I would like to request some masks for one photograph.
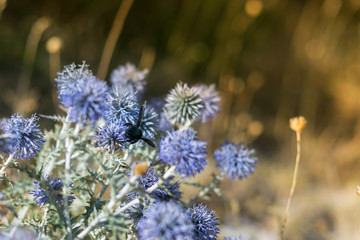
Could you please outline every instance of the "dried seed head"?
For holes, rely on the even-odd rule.
[[[135,166],[134,171],[136,175],[140,176],[144,176],[146,175],[149,168],[149,167],[146,163],[142,162],[140,163],[139,163]]]
[[[360,198],[360,186],[357,186],[357,190],[356,193]]]
[[[290,127],[293,131],[297,132],[301,132],[305,127],[307,123],[306,119],[304,117],[300,116],[299,117],[295,117],[290,119]]]

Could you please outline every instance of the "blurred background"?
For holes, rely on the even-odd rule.
[[[202,83],[215,83],[222,97],[221,110],[216,119],[203,125],[196,125],[201,139],[208,140],[210,166],[196,179],[205,184],[211,181],[210,173],[216,169],[211,153],[227,139],[237,143],[244,142],[257,150],[259,161],[254,174],[247,179],[235,182],[228,180],[223,183],[224,201],[215,196],[205,203],[220,216],[222,236],[242,235],[244,239],[279,239],[279,225],[290,189],[296,153],[295,133],[289,129],[289,117],[304,115],[308,124],[302,135],[302,156],[297,186],[291,208],[285,238],[298,240],[337,239],[360,239],[360,199],[356,194],[356,185],[360,185],[360,0],[196,0],[154,0],[150,1],[130,0],[61,0],[14,1],[0,0],[0,117],[8,117],[16,111],[27,116],[32,113],[49,114],[62,114],[58,106],[54,78],[64,65],[86,61],[95,74],[107,81],[111,71],[121,64],[132,62],[142,69],[149,68],[146,97],[163,96],[180,80],[189,84]],[[53,124],[46,120],[40,124],[44,128],[50,128]],[[185,199],[195,190],[186,188]]]

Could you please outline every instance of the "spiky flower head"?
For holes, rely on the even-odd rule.
[[[179,200],[181,197],[181,193],[179,190],[179,184],[178,182],[172,183],[170,183],[171,179],[169,178],[165,180],[164,186],[165,188],[160,187],[160,188],[155,189],[151,194],[152,197],[158,200],[163,201],[168,201],[172,199],[175,200]],[[150,168],[147,172],[145,176],[141,177],[138,178],[139,183],[139,187],[140,186],[144,187],[144,191],[145,190],[149,188],[158,182],[159,179],[155,172],[153,168]]]
[[[218,220],[219,219],[215,217],[215,212],[211,210],[209,210],[206,206],[201,204],[197,204],[187,210],[186,212],[191,219],[195,227],[193,234],[193,239],[196,240],[216,240],[219,231],[218,224],[219,226]]]
[[[103,127],[99,127],[98,130],[95,135],[94,138],[98,140],[98,147],[105,149],[109,151],[113,149],[125,147],[127,144],[125,134],[125,132],[127,128],[124,123],[120,122],[108,122],[110,123],[106,123]]]
[[[221,170],[223,174],[227,175],[228,178],[232,178],[234,181],[238,177],[239,179],[246,178],[248,175],[253,173],[255,166],[257,162],[257,158],[255,156],[255,151],[246,147],[246,146],[239,144],[235,144],[228,141],[222,145],[220,149],[216,150],[214,154],[214,157],[220,170]]]
[[[88,119],[94,126],[99,118],[103,116],[107,108],[106,102],[108,98],[109,93],[109,89],[106,83],[97,79],[96,77],[92,76],[86,76],[88,77],[83,77],[77,80],[75,89],[72,92],[68,91],[60,94],[60,101],[68,111],[70,121],[80,124],[85,125]]]
[[[177,170],[181,175],[189,177],[194,175],[202,170],[207,163],[206,160],[206,156],[207,152],[206,147],[206,142],[197,140],[196,132],[192,129],[185,129],[187,130],[182,130],[167,132],[167,136],[163,137],[160,143],[160,149],[159,156],[161,160],[165,163],[175,166]]]
[[[155,129],[158,124],[158,115],[155,110],[151,107],[144,105],[144,107],[142,119],[140,124],[140,128],[142,132],[144,137],[148,138],[153,139],[156,133]]]
[[[202,84],[195,86],[198,90],[202,100],[204,104],[204,107],[201,112],[201,116],[202,122],[205,122],[209,120],[214,118],[216,114],[220,111],[219,102],[220,104],[220,98],[218,93],[215,88],[215,84],[208,85]]]
[[[180,206],[173,202],[158,202],[153,205],[144,211],[144,215],[137,224],[138,228],[139,238],[141,240],[156,240],[160,239],[167,240],[192,240],[192,235],[194,228],[194,226],[190,218],[183,210]]]
[[[44,143],[43,135],[40,132],[39,126],[36,122],[40,119],[34,114],[29,118],[24,118],[18,114],[13,114],[10,119],[6,119],[3,124],[3,134],[5,137],[6,147],[5,151],[13,155],[17,159],[29,159],[35,156],[36,153],[40,151],[40,144]]]
[[[38,204],[42,207],[45,204],[50,202],[48,192],[53,198],[56,203],[61,205],[63,200],[62,190],[63,184],[60,178],[56,177],[57,178],[52,178],[47,175],[44,175],[43,178],[44,181],[41,182],[35,181],[32,182],[35,184],[35,189],[31,192],[30,192],[34,197],[36,201],[36,204]],[[68,198],[69,202],[75,199],[72,192]],[[69,186],[72,187],[72,185]]]
[[[138,92],[136,93],[141,93],[144,91],[146,83],[145,78],[147,77],[148,71],[147,69],[142,70],[142,71],[136,68],[134,64],[128,62],[125,66],[121,65],[116,69],[112,72],[110,79],[111,83],[112,83],[113,87],[121,89],[123,91],[125,91],[133,93]]]
[[[175,87],[175,88],[170,91],[166,98],[165,110],[165,114],[169,121],[173,124],[178,123],[183,126],[184,125],[190,125],[194,121],[195,121],[200,117],[202,109],[204,108],[204,104],[199,93],[198,89],[194,87],[190,87],[186,84],[179,82]]]
[[[60,99],[62,94],[64,94],[73,93],[77,91],[77,82],[79,79],[86,78],[93,75],[87,64],[86,64],[84,60],[83,63],[76,66],[73,62],[71,65],[69,65],[65,66],[63,71],[58,73],[57,79],[56,77],[55,79],[56,85],[58,89],[59,97]]]
[[[108,100],[108,109],[105,115],[107,122],[115,122],[122,121],[120,122],[135,124],[137,120],[139,108],[136,97],[134,93],[130,93],[117,88],[112,88],[111,94]]]

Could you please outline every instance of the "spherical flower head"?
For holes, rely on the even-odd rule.
[[[151,206],[145,211],[144,210],[144,215],[137,224],[138,228],[139,238],[141,240],[156,240],[160,239],[167,240],[192,240],[192,235],[194,228],[194,226],[190,218],[183,210],[180,206],[173,202],[158,202]]]
[[[192,122],[197,120],[200,116],[203,108],[204,108],[204,104],[199,93],[198,89],[194,87],[190,88],[187,84],[178,83],[175,88],[170,91],[166,98],[165,110],[165,114],[169,121],[173,124],[178,123],[183,126],[184,125],[190,125]]]
[[[156,133],[155,129],[158,124],[158,115],[155,110],[151,107],[144,106],[143,114],[142,119],[140,124],[140,128],[144,137],[147,138],[153,139]]]
[[[55,79],[56,85],[58,89],[59,97],[63,94],[69,94],[73,93],[77,91],[77,81],[82,78],[85,78],[89,76],[93,76],[92,72],[88,68],[88,66],[85,62],[85,61],[77,66],[73,63],[71,65],[65,66],[63,71],[58,73],[58,77],[56,78]]]
[[[179,184],[180,183],[176,182],[172,184],[170,183],[171,179],[169,178],[165,180],[164,186],[167,190],[167,191],[162,187],[160,187],[154,190],[151,194],[152,197],[156,199],[161,201],[178,200],[181,198],[181,193],[179,190]],[[143,186],[145,190],[149,188],[158,182],[158,177],[155,172],[153,168],[150,168],[147,172],[147,173],[144,177],[140,177],[138,178],[139,184],[139,186]]]
[[[112,91],[107,103],[108,107],[105,116],[107,122],[120,121],[127,123],[135,124],[138,118],[139,108],[136,97],[133,93],[130,93],[117,88],[112,88]]]
[[[138,92],[136,93],[141,93],[144,91],[146,83],[145,78],[147,77],[148,71],[147,69],[142,70],[142,71],[136,68],[134,64],[128,63],[125,66],[121,65],[116,69],[112,72],[110,79],[111,82],[113,86],[114,87],[133,93]]]
[[[109,152],[113,149],[125,147],[127,144],[125,134],[125,132],[127,128],[124,123],[120,122],[108,122],[110,123],[106,123],[103,127],[99,127],[94,137],[98,140],[98,147],[108,150]]]
[[[34,114],[29,118],[23,118],[21,115],[15,114],[9,119],[5,120],[3,128],[4,133],[6,140],[6,152],[11,154],[17,159],[29,159],[35,156],[36,153],[40,151],[40,144],[44,144],[44,139],[42,134],[40,132],[39,126],[36,122],[40,119]]]
[[[167,133],[167,136],[163,137],[160,143],[160,149],[159,156],[162,162],[175,166],[177,170],[181,175],[188,177],[193,176],[197,173],[201,171],[207,163],[206,160],[206,156],[207,152],[206,147],[206,142],[197,140],[196,132],[192,129],[187,129],[182,131],[172,131]]]
[[[290,122],[290,127],[293,131],[297,132],[301,132],[305,127],[307,123],[307,121],[304,117],[301,116],[297,117],[291,118],[289,122]]]
[[[250,149],[243,145],[235,144],[230,142],[226,142],[222,147],[214,152],[214,157],[220,170],[221,170],[223,174],[227,175],[228,178],[232,178],[234,181],[238,177],[239,179],[246,178],[248,175],[253,173],[255,166],[257,162],[257,158],[254,156],[255,152],[253,149]]]
[[[62,193],[62,189],[63,185],[60,178],[56,177],[57,178],[50,178],[49,176],[45,175],[43,176],[44,184],[40,182],[34,181],[33,182],[35,185],[35,190],[29,193],[34,196],[34,197],[36,201],[36,204],[38,204],[42,207],[43,206],[47,203],[49,203],[49,196],[43,187],[44,185],[47,189],[49,194],[51,194],[54,198],[55,202],[60,205],[62,204],[63,198]],[[72,194],[68,197],[68,201],[71,202],[71,201],[76,198]],[[72,187],[71,184],[70,187]]]
[[[201,204],[197,204],[187,210],[186,212],[191,219],[195,227],[193,234],[193,239],[196,240],[216,240],[217,234],[219,233],[219,229],[217,226],[219,225],[218,220],[219,219],[215,217],[215,212],[211,210],[210,210],[205,206]]]
[[[78,79],[76,89],[74,92],[67,92],[60,95],[60,101],[69,112],[69,117],[70,121],[80,124],[85,125],[88,119],[94,126],[99,118],[103,116],[107,108],[106,102],[108,98],[109,93],[109,89],[106,83],[97,79],[93,76],[89,76]]]
[[[202,84],[197,86],[196,87],[200,94],[202,100],[204,104],[204,107],[201,112],[201,118],[203,123],[209,120],[214,118],[216,114],[220,111],[219,102],[220,104],[220,98],[218,93],[215,89],[215,84],[208,85]]]

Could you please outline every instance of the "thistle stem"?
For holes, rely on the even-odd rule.
[[[2,178],[4,174],[5,170],[12,160],[13,159],[13,155],[11,153],[8,158],[5,162],[0,171],[0,178]]]
[[[300,135],[300,131],[296,131],[297,146],[297,150],[296,161],[293,176],[292,184],[289,195],[285,211],[284,216],[282,220],[280,235],[281,235],[281,240],[284,240],[284,234],[286,226],[287,220],[289,214],[289,210],[292,198],[295,190],[296,184],[297,180],[296,182],[299,167],[300,157],[301,144],[300,143],[301,138]]]
[[[106,216],[105,212],[101,212],[91,223],[88,227],[83,230],[77,237],[76,239],[82,239],[86,236],[100,223],[105,220],[106,220]],[[114,214],[118,214],[124,211],[130,207],[139,203],[139,198],[136,198],[117,210]],[[175,170],[175,166],[171,166],[163,176],[163,179],[166,179],[172,176]],[[150,193],[154,191],[158,186],[158,184],[154,184],[153,186],[147,189],[147,192]],[[114,204],[109,202],[109,205],[112,204],[110,205]],[[109,209],[109,206],[108,207],[107,209]],[[111,208],[113,207],[112,205]]]

